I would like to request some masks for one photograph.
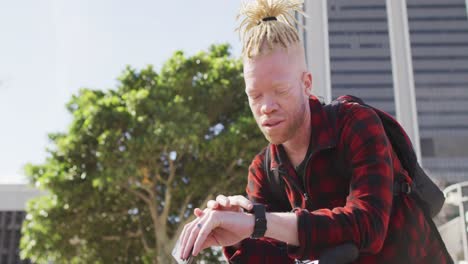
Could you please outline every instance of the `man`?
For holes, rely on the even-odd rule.
[[[326,250],[348,243],[355,245],[359,251],[359,257],[354,263],[447,263],[451,261],[447,256],[444,248],[426,221],[422,211],[410,196],[393,194],[393,181],[397,175],[411,183],[411,178],[402,167],[388,140],[379,118],[373,110],[357,104],[343,103],[334,121],[328,117],[318,99],[310,95],[312,84],[312,75],[307,71],[303,47],[300,42],[296,31],[289,19],[291,12],[301,10],[301,1],[289,0],[257,0],[243,7],[241,14],[245,17],[240,26],[243,36],[243,50],[245,89],[253,115],[260,129],[271,144],[254,158],[249,169],[247,192],[249,200],[240,195],[229,197],[221,195],[209,202],[205,210],[195,209],[196,219],[185,226],[181,236],[182,258],[187,258],[191,254],[196,255],[203,249],[217,245],[224,246],[224,252],[230,263],[293,263],[295,259],[318,259]],[[280,198],[276,197],[266,174],[267,169],[279,171],[282,175],[289,204],[282,203]],[[265,164],[265,155],[270,155],[270,164]],[[263,215],[262,204],[268,212]],[[254,213],[243,212],[253,209]],[[253,205],[252,201],[261,205]]]

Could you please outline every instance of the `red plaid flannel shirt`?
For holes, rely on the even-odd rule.
[[[360,256],[354,263],[451,263],[444,255],[443,247],[436,238],[425,219],[422,211],[411,197],[404,194],[393,196],[393,181],[397,176],[402,177],[411,182],[407,172],[403,169],[386,136],[380,120],[374,111],[366,107],[352,103],[346,103],[341,106],[336,119],[336,126],[332,125],[321,104],[314,96],[309,99],[311,112],[311,153],[308,157],[304,179],[299,179],[294,168],[281,145],[270,145],[271,169],[282,168],[291,178],[285,178],[285,186],[290,205],[281,204],[273,195],[264,168],[265,149],[254,158],[249,169],[248,182],[246,190],[250,199],[266,205],[268,212],[286,212],[296,205],[302,209],[294,211],[298,217],[298,235],[300,245],[296,247],[268,238],[243,240],[239,249],[228,247],[224,248],[225,257],[232,263],[293,263],[295,259],[317,259],[324,250],[351,241],[359,248]],[[309,204],[305,200],[303,194],[296,190],[291,181],[303,187],[309,196]],[[341,166],[340,158],[348,163],[347,169]]]

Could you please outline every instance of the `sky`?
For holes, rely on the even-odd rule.
[[[190,56],[200,50],[205,50],[213,43],[230,43],[234,56],[239,56],[241,49],[238,36],[234,31],[236,24],[235,17],[240,5],[240,0],[151,0],[124,1],[120,0],[81,1],[51,0],[0,0],[0,183],[27,183],[22,169],[26,163],[41,164],[47,156],[46,148],[50,143],[47,138],[48,133],[65,132],[72,119],[65,107],[71,96],[83,87],[95,89],[111,89],[116,87],[117,83],[116,79],[127,64],[140,70],[151,63],[157,71],[175,50],[182,50]]]

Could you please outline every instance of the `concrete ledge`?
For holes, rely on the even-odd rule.
[[[24,211],[28,200],[43,194],[41,191],[27,184],[0,184],[0,211]]]

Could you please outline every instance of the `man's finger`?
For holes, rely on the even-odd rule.
[[[191,237],[194,230],[198,228],[196,227],[200,220],[198,218],[196,219],[186,226],[185,233],[181,241],[181,257],[182,259],[186,259],[189,255],[191,252],[192,246],[193,245],[189,243],[190,241],[190,237]]]
[[[211,209],[217,209],[219,207],[219,203],[218,202],[214,200],[211,200],[207,202],[207,207]]]
[[[215,226],[216,222],[215,224],[213,217],[210,217],[203,225],[199,231],[199,232],[193,246],[193,255],[196,256],[198,255],[199,251],[201,251],[202,247],[206,240],[208,236],[212,231],[212,230]]]
[[[182,258],[184,246],[184,243],[187,231],[188,228],[191,223],[189,223],[184,226],[183,230],[179,239],[180,239],[180,256],[178,257]]]
[[[196,217],[200,217],[203,216],[204,212],[204,211],[198,208],[195,208],[194,210],[194,214]]]
[[[187,238],[189,231],[190,228],[193,222],[193,221],[185,225],[180,238],[180,248],[181,246],[180,254],[180,258],[183,259],[184,257],[184,251]]]
[[[226,196],[222,195],[218,195],[216,198],[216,200],[221,206],[225,207],[229,207],[230,205],[229,200]]]
[[[247,210],[251,210],[253,206],[253,203],[249,200],[243,196],[239,195],[234,196],[230,197],[230,202],[231,206],[239,206]]]

